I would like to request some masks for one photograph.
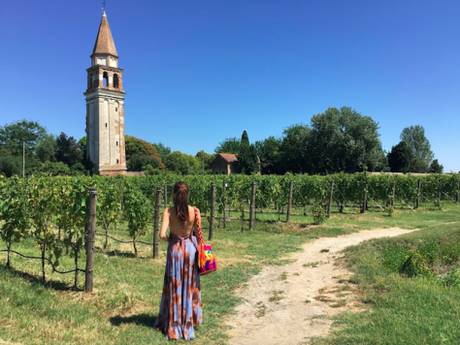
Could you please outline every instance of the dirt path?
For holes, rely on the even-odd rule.
[[[339,252],[346,247],[374,238],[398,236],[413,231],[396,228],[386,229],[366,231],[332,238],[322,238],[304,245],[301,253],[296,255],[298,261],[284,266],[268,266],[250,280],[247,285],[238,290],[237,294],[243,298],[243,302],[237,309],[237,314],[227,322],[232,328],[229,332],[230,339],[228,344],[235,345],[308,344],[309,337],[324,336],[328,333],[332,322],[330,317],[345,310],[357,308],[357,302],[353,298],[352,294],[354,287],[346,282],[351,273],[339,263],[342,256]]]

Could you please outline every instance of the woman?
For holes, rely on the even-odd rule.
[[[160,232],[160,238],[169,242],[168,246],[163,291],[158,318],[157,317],[154,327],[166,334],[166,339],[183,339],[190,340],[195,338],[194,326],[202,323],[202,310],[200,284],[197,268],[197,242],[192,230],[196,222],[196,217],[200,217],[200,211],[188,205],[188,185],[184,182],[179,182],[174,185],[173,196],[174,207],[166,208],[163,213],[162,224]],[[169,237],[165,234],[169,225],[170,233]]]

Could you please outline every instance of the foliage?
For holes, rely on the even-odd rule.
[[[394,213],[394,206],[390,205],[385,207],[385,211],[389,217],[392,217]]]
[[[11,156],[8,155],[4,156],[0,156],[0,175],[2,174],[6,176],[6,177],[10,177],[14,175],[22,175],[22,158],[18,156]]]
[[[271,136],[266,139],[262,141],[255,142],[255,146],[257,154],[260,160],[261,170],[261,174],[277,174],[280,170],[278,163],[280,156],[280,152],[281,140]]]
[[[428,140],[425,135],[425,131],[423,127],[419,125],[409,126],[411,127],[404,128],[400,136],[400,140],[406,143],[409,148],[410,156],[411,159],[409,171],[414,172],[428,172],[430,164],[434,157],[430,144]]]
[[[57,158],[58,146],[58,142],[57,138],[53,135],[49,134],[46,134],[40,143],[38,143],[36,151],[37,157],[42,163],[44,163],[48,161],[51,162],[55,162]]]
[[[319,203],[314,203],[311,207],[312,217],[313,215],[314,224],[318,225],[324,223],[324,222],[326,219],[326,214],[323,206]]]
[[[198,152],[197,153],[195,157],[201,162],[202,162],[203,170],[203,172],[208,173],[212,173],[212,166],[211,168],[212,163],[216,157],[216,155],[214,154],[209,154],[207,153],[203,150],[202,150]]]
[[[0,127],[0,148],[5,148],[12,156],[21,156],[23,149],[23,143],[25,143],[25,149],[27,154],[34,154],[37,147],[40,142],[46,138],[46,129],[36,122],[23,119],[19,121]]]
[[[231,138],[227,138],[223,141],[219,143],[217,147],[215,148],[215,152],[216,154],[221,153],[228,153],[239,154],[241,144],[237,137],[233,137]]]
[[[379,137],[378,129],[378,125],[371,117],[362,115],[355,110],[348,107],[342,107],[340,110],[336,108],[328,108],[325,112],[313,116],[311,120],[311,139],[308,151],[313,153],[312,161],[315,162],[312,167],[314,173],[322,173],[345,172],[352,173],[360,171],[380,171],[384,168],[382,163],[384,155]]]
[[[242,173],[248,175],[255,173],[259,173],[259,166],[257,154],[255,147],[251,145],[246,131],[243,131],[242,137],[240,143],[241,141],[240,149],[238,153],[238,163]]]
[[[432,173],[442,173],[444,168],[443,165],[439,164],[439,163],[438,159],[435,159],[431,162],[429,171]]]
[[[307,126],[301,125],[295,125],[289,127],[284,130],[283,135],[279,149],[278,159],[277,162],[279,175],[285,172],[298,173],[307,173],[311,171],[310,157],[308,154],[309,141],[311,133],[311,129]]]
[[[152,144],[156,149],[160,157],[162,162],[164,162],[166,158],[167,155],[171,153],[171,151],[170,147],[165,146],[163,143],[159,142],[160,143],[154,143]]]
[[[175,151],[166,156],[165,163],[167,169],[178,174],[187,175],[191,175],[195,174],[202,173],[202,165],[200,161],[195,157],[178,151]]]
[[[73,165],[81,162],[83,158],[83,154],[75,138],[71,136],[70,138],[62,131],[58,138],[56,139],[57,147],[56,157],[59,162],[62,162],[70,167]]]
[[[388,162],[390,169],[390,171],[395,172],[401,172],[405,173],[410,170],[411,158],[411,154],[410,149],[408,145],[405,141],[402,141],[396,145],[392,147],[391,151],[388,154]]]
[[[151,165],[153,168],[160,169],[164,169],[165,166],[156,149],[155,146],[145,141],[132,136],[125,136],[126,162],[128,171],[140,171],[144,170],[147,165]]]

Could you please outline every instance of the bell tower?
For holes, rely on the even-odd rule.
[[[87,69],[87,89],[84,94],[86,98],[86,124],[87,146],[87,156],[94,165],[93,173],[101,175],[113,176],[126,173],[125,142],[124,117],[124,97],[122,71],[118,65],[118,56],[105,11],[104,10],[91,58],[91,67]]]

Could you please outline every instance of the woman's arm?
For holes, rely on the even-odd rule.
[[[168,236],[167,238],[166,232],[168,228],[169,224],[169,208],[165,208],[165,209],[162,216],[162,223],[160,233],[160,238],[165,241],[168,241]]]

